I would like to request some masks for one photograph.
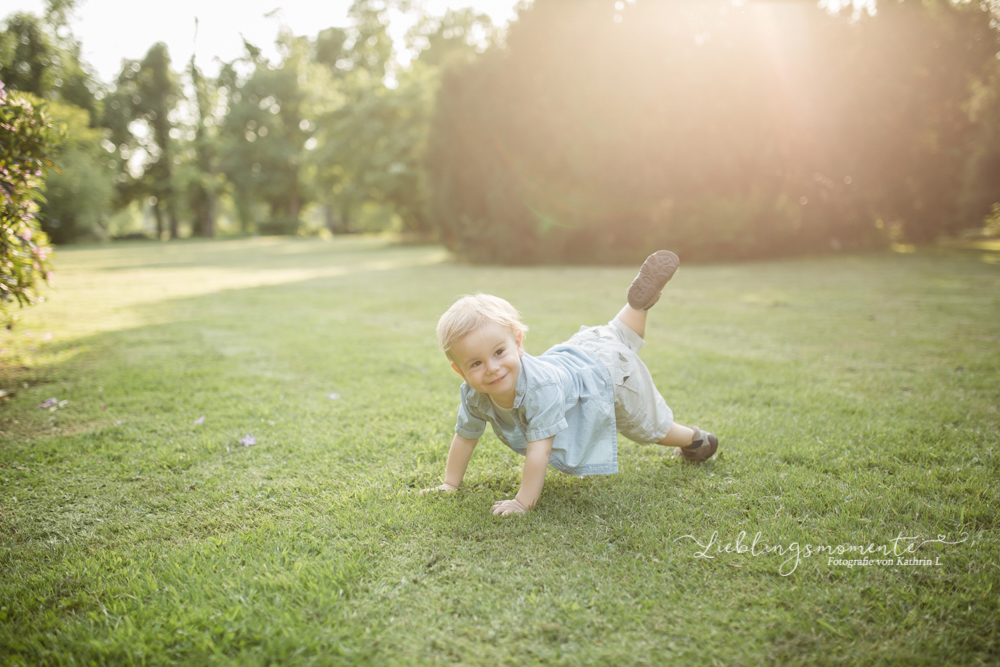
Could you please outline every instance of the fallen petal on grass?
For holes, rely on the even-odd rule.
[[[328,393],[327,396],[328,399],[335,400],[339,399],[341,397],[339,394],[335,393]]]
[[[193,421],[195,425],[199,425],[203,424],[205,420],[205,416],[203,415]]]
[[[243,438],[238,441],[241,445],[245,447],[249,447],[257,444],[257,440],[250,432]]]
[[[37,408],[45,409],[54,406],[58,405],[59,402],[57,398],[52,397],[39,404]]]

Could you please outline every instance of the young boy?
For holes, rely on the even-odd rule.
[[[502,298],[480,294],[462,297],[441,317],[437,329],[438,342],[463,380],[457,424],[447,459],[445,481],[440,486],[422,491],[453,491],[459,488],[475,446],[489,422],[500,440],[525,458],[521,488],[513,499],[496,501],[493,515],[522,514],[534,507],[542,491],[547,465],[573,475],[617,473],[617,431],[635,442],[677,447],[675,454],[695,463],[711,458],[719,444],[715,435],[674,422],[672,412],[655,387],[647,367],[636,355],[643,344],[647,312],[659,299],[662,290],[680,264],[676,254],[662,250],[648,257],[628,290],[628,302],[608,325],[581,328],[570,340],[534,357],[524,352],[522,340],[527,329],[512,306]]]

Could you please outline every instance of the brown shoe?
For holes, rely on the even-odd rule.
[[[627,299],[630,306],[637,310],[647,310],[659,300],[662,289],[671,278],[679,266],[680,261],[676,254],[666,250],[661,250],[650,255],[643,264],[628,291]]]
[[[691,445],[684,447],[678,448],[679,454],[686,460],[692,462],[701,462],[706,460],[713,456],[718,447],[718,438],[713,434],[703,430],[697,427],[693,427],[695,434]]]

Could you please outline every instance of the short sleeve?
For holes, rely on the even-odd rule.
[[[468,405],[466,394],[466,385],[462,384],[460,391],[461,402],[459,406],[455,433],[466,439],[473,440],[479,439],[485,431],[486,422],[479,413]]]
[[[538,386],[525,401],[525,418],[527,425],[525,437],[528,442],[532,442],[548,438],[568,428],[568,424],[565,418],[565,402],[563,394],[558,384],[554,383],[546,383]]]

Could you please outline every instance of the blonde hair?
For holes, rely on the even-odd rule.
[[[510,303],[500,297],[479,293],[472,295],[465,295],[453,304],[440,318],[436,330],[439,347],[451,359],[450,350],[457,341],[488,323],[495,323],[506,329],[514,336],[528,331],[528,327],[521,322],[519,313]]]

